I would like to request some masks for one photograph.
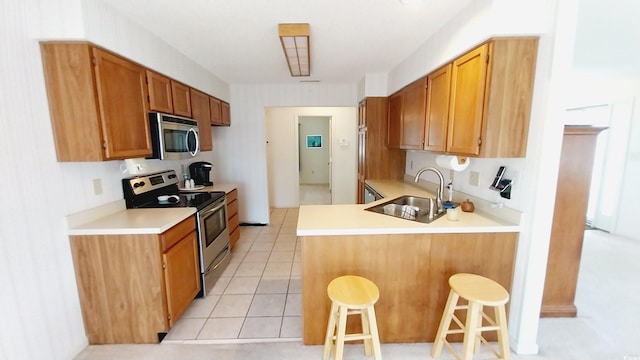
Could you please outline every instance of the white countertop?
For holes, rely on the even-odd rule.
[[[449,221],[445,215],[428,224],[421,223],[364,210],[367,208],[403,195],[410,195],[424,197],[434,197],[431,193],[419,187],[406,182],[389,180],[369,180],[365,182],[386,198],[369,204],[325,205],[304,205],[300,206],[297,229],[297,236],[352,235],[395,234],[435,233],[471,233],[494,232],[519,232],[521,226],[477,211],[470,213],[460,211],[459,221]]]
[[[161,234],[188,217],[196,213],[196,208],[190,207],[183,208],[160,208],[138,209],[128,209],[120,211],[104,216],[92,221],[78,225],[69,228],[69,235],[111,235],[134,234]]]
[[[110,235],[133,234],[159,234],[164,232],[196,212],[196,208],[160,208],[126,209],[123,199],[115,202],[67,216],[69,235]],[[221,183],[194,191],[201,192],[223,192],[227,194],[237,188],[237,184]]]

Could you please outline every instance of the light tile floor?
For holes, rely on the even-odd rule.
[[[540,318],[538,337],[539,353],[535,355],[510,354],[513,360],[640,360],[640,327],[637,322],[640,317],[640,283],[637,279],[640,272],[640,241],[614,236],[595,230],[586,231],[576,297],[578,316],[574,318]],[[280,339],[264,339],[268,342],[213,344],[203,341],[138,345],[93,345],[86,348],[77,356],[76,360],[139,359],[159,360],[170,359],[204,359],[247,360],[278,359],[282,360],[319,359],[322,355],[322,346],[306,346],[299,340],[276,342]],[[428,343],[410,344],[382,344],[382,354],[384,359],[401,359],[405,360],[432,359],[430,352],[432,344]],[[361,344],[346,345],[344,359],[372,359],[364,355]],[[444,351],[439,360],[453,359],[452,355]],[[474,360],[495,358],[481,353]],[[201,305],[205,315],[214,305]],[[290,320],[297,321],[295,317],[283,316],[283,322]],[[243,326],[236,323],[236,332],[240,332]],[[281,335],[286,327],[281,325]],[[217,318],[227,320],[234,318]]]
[[[230,263],[207,297],[195,299],[164,339],[163,343],[217,343],[290,340],[300,340],[302,336],[301,310],[300,263],[300,250],[297,245],[296,229],[298,208],[290,209],[272,209],[270,216],[270,224],[266,226],[244,226],[240,228],[241,235],[239,241],[234,246]]]

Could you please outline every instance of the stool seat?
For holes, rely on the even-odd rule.
[[[332,280],[327,287],[327,295],[332,300],[323,353],[323,359],[327,360],[333,352],[334,360],[341,360],[343,355],[345,341],[364,341],[365,354],[370,356],[373,351],[374,359],[381,360],[381,352],[374,306],[380,295],[378,288],[374,283],[363,277],[352,275],[345,275]],[[347,315],[360,315],[362,333],[350,334],[346,333]]]
[[[340,305],[347,306],[350,308],[364,308],[376,303],[379,297],[379,291],[375,284],[369,280],[360,276],[346,275],[333,279],[327,287],[327,292],[330,299]]]
[[[476,274],[461,273],[453,275],[449,278],[450,291],[432,349],[432,357],[437,359],[444,344],[454,354],[457,359],[471,360],[474,353],[478,351],[481,344],[486,344],[499,359],[509,360],[510,356],[505,305],[509,300],[509,294],[503,286],[492,280]],[[457,354],[447,339],[449,334],[463,334],[463,343],[461,357]],[[489,343],[481,334],[485,331],[496,331],[498,340],[498,351],[494,350]],[[486,306],[493,307],[494,313],[493,318],[486,314],[482,308]],[[466,316],[464,321],[455,313],[460,310],[466,310]],[[461,305],[457,303],[460,298],[467,301]],[[451,324],[458,326],[451,329]]]
[[[485,306],[496,306],[506,304],[509,300],[509,294],[504,287],[492,280],[475,274],[462,273],[460,274],[455,274],[449,278],[449,284],[452,290],[454,290],[461,297],[469,301],[473,301]]]

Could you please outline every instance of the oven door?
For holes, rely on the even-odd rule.
[[[222,272],[230,260],[230,251],[229,234],[227,226],[226,207],[226,202],[224,197],[206,208],[198,212],[198,219],[200,252],[201,256],[200,263],[203,282],[202,287],[203,297],[208,292]]]

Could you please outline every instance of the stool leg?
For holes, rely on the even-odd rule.
[[[376,317],[375,314],[374,305],[367,307],[366,311],[367,313],[367,317],[369,321],[369,331],[371,335],[371,340],[373,348],[374,358],[376,360],[382,360],[380,343]]]
[[[480,330],[478,333],[476,333],[474,345],[474,352],[475,354],[479,353],[481,345],[481,341],[480,337],[482,334]],[[479,309],[478,313],[477,320],[476,328],[480,329],[483,325],[483,313],[484,309],[482,305],[479,305]]]
[[[478,334],[478,330],[477,326],[478,322],[479,311],[481,307],[479,304],[473,301],[469,301],[466,317],[464,334],[462,354],[462,360],[471,360],[473,356],[476,339]]]
[[[325,340],[323,356],[323,360],[328,360],[331,352],[333,348],[333,337],[335,333],[336,327],[337,305],[334,301],[332,303],[328,323]]]
[[[370,323],[368,317],[368,313],[365,309],[361,309],[360,311],[362,330],[363,335],[370,335]],[[372,340],[373,339],[369,338],[364,339],[365,354],[366,356],[370,356],[371,355],[372,345]]]
[[[498,345],[500,350],[501,356],[503,360],[509,360],[510,358],[509,336],[508,335],[507,322],[505,308],[503,304],[499,306],[495,307],[495,316],[496,322],[499,327],[499,329],[497,333],[498,337]]]
[[[449,293],[449,294],[441,320],[434,342],[431,353],[433,358],[437,358],[440,354],[446,337],[449,329],[453,314],[455,310],[455,307],[458,301],[459,295],[452,290]]]
[[[342,360],[346,333],[346,326],[348,309],[344,306],[338,306],[338,316],[337,331],[335,349],[335,353],[334,360]]]

